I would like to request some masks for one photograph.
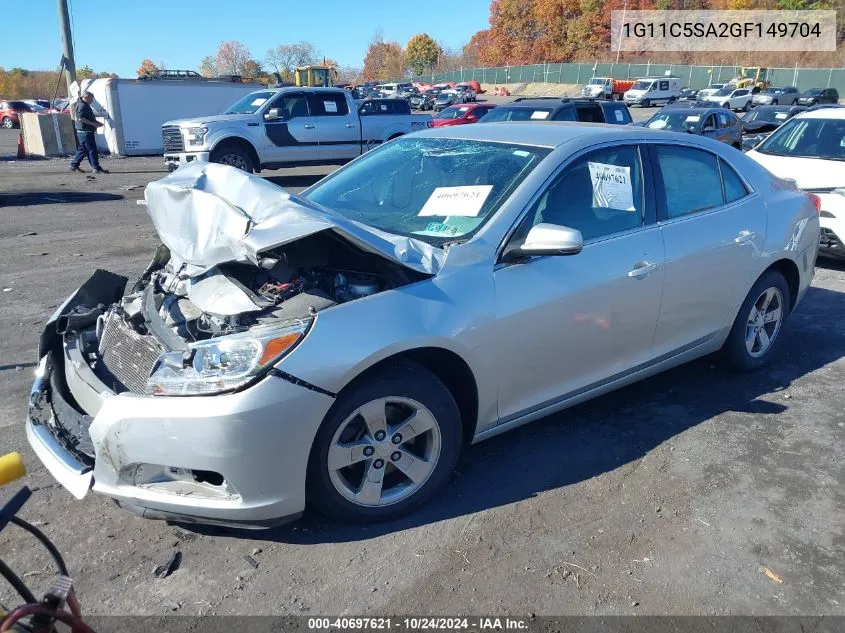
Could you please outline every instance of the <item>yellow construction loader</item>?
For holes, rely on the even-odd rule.
[[[295,76],[297,86],[306,87],[329,87],[334,85],[334,82],[337,77],[337,70],[333,67],[326,65],[308,65],[310,66],[298,67],[297,66]]]

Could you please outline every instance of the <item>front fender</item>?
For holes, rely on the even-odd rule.
[[[257,156],[262,156],[258,150],[261,146],[257,132],[252,132],[252,130],[261,130],[260,126],[245,128],[243,126],[227,125],[218,129],[210,130],[206,138],[206,142],[201,151],[212,151],[223,142],[234,138],[249,143],[255,151]]]

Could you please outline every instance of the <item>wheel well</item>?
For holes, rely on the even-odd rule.
[[[475,434],[478,418],[478,392],[476,380],[469,366],[459,355],[443,348],[431,347],[413,349],[385,358],[366,370],[362,376],[400,359],[408,360],[424,367],[438,378],[446,387],[454,398],[460,412],[463,430],[464,440],[468,445]]]
[[[212,150],[211,154],[215,154],[223,148],[227,146],[234,146],[244,150],[248,153],[252,160],[256,169],[260,168],[260,161],[257,152],[250,142],[238,137],[227,137],[218,142]]]
[[[797,265],[792,261],[788,259],[781,259],[771,265],[767,270],[774,270],[780,273],[786,280],[790,293],[790,312],[795,304],[800,283],[800,274]]]

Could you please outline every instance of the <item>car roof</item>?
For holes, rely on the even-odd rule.
[[[845,119],[845,107],[835,107],[829,107],[814,109],[810,109],[802,112],[796,115],[792,118],[809,119]]]
[[[716,112],[728,112],[733,113],[719,106],[701,106],[695,105],[689,106],[685,106],[681,104],[674,104],[666,106],[654,114],[657,114],[665,110],[682,111],[689,113],[702,114]]]
[[[500,106],[509,106],[531,108],[537,108],[542,107],[551,108],[577,103],[594,103],[603,107],[613,105],[623,105],[622,102],[611,101],[583,98],[559,97],[537,97],[533,98],[517,98]]]
[[[807,106],[802,106],[791,104],[776,104],[774,105],[765,105],[755,106],[752,111],[756,110],[767,111],[779,111],[790,110],[794,108],[797,108],[801,110],[805,110]]]
[[[535,122],[496,122],[486,123],[482,121],[473,125],[432,128],[415,133],[414,137],[434,137],[507,143],[553,148],[574,141],[587,141],[606,142],[619,141],[646,136],[665,139],[667,134],[674,134],[661,130],[652,130],[638,126],[553,121]],[[690,135],[677,133],[678,137],[697,144],[697,140],[691,138],[687,139]]]

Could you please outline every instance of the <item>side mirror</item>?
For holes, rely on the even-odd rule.
[[[573,255],[578,253],[584,248],[583,239],[580,231],[568,227],[552,224],[543,223],[535,225],[531,228],[522,244],[506,251],[505,255],[507,259],[516,259],[535,256],[554,256]]]
[[[265,113],[264,117],[265,121],[273,121],[282,120],[285,118],[282,109],[278,108],[271,108]]]

